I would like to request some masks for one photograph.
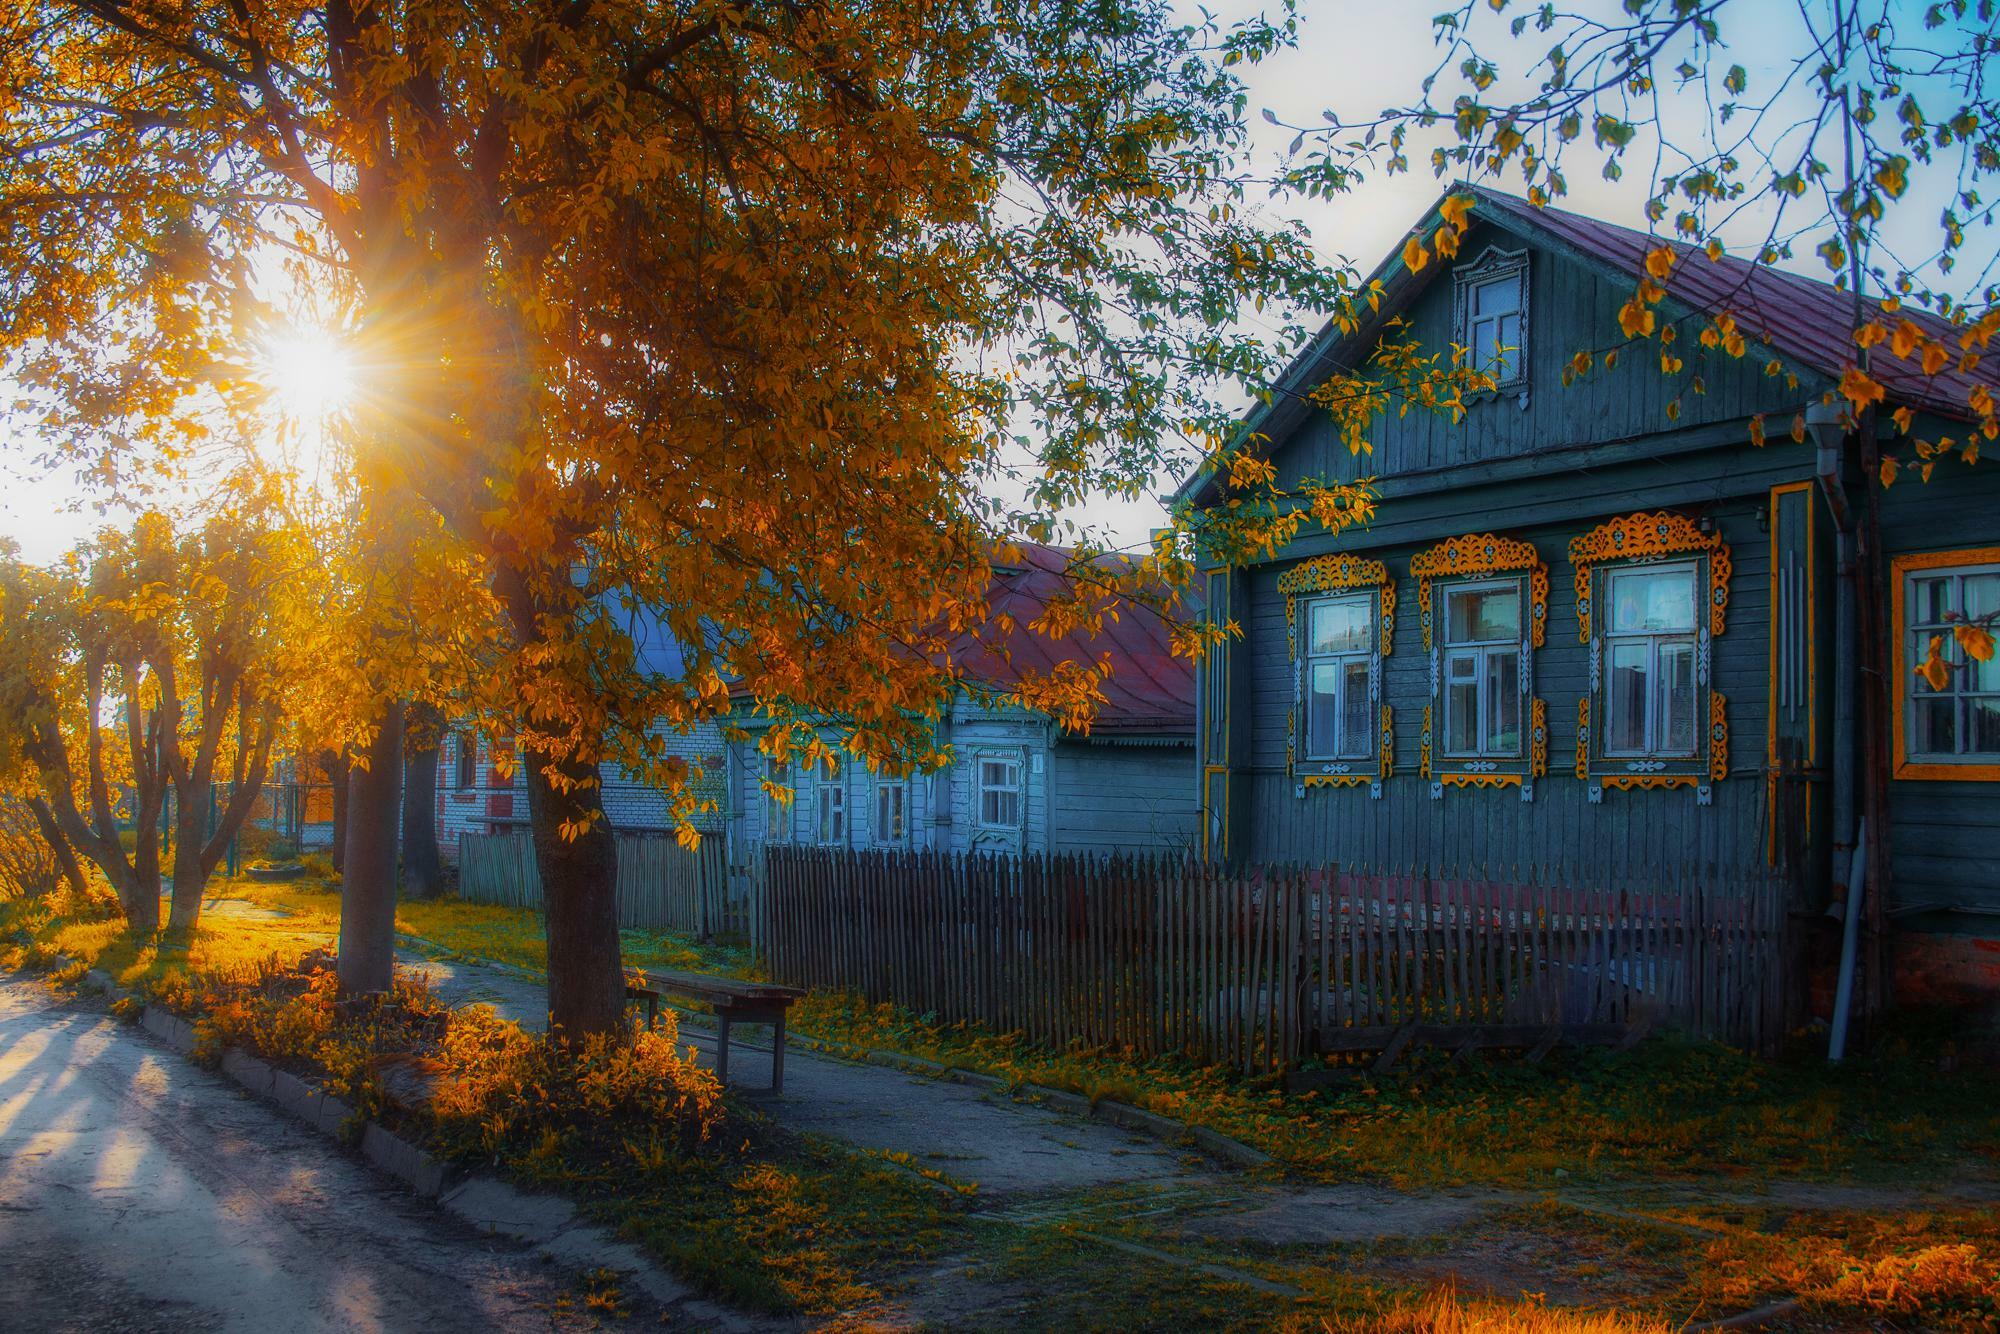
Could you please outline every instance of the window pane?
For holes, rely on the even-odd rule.
[[[1505,312],[1517,312],[1519,308],[1519,281],[1518,276],[1511,275],[1478,284],[1472,291],[1474,317],[1489,316]]]
[[[1504,379],[1506,368],[1515,364],[1520,348],[1520,322],[1518,316],[1509,314],[1497,321],[1493,344],[1488,358],[1499,367]]]
[[[1676,631],[1690,631],[1694,628],[1695,606],[1694,571],[1684,569],[1667,571],[1621,571],[1611,575],[1612,633]]]
[[[2000,611],[2000,572],[1964,576],[1962,583],[1962,605],[1959,609],[1969,619],[1977,620]]]
[[[1965,690],[1986,691],[2000,691],[2000,652],[1983,662],[1972,660],[1960,649],[1951,655],[1954,660],[1964,662],[1966,666],[1957,674],[1960,688]]]
[[[1447,643],[1461,643],[1494,641],[1511,642],[1518,640],[1520,632],[1520,597],[1518,585],[1492,588],[1447,591]]]
[[[1657,748],[1662,753],[1690,755],[1696,751],[1695,730],[1694,646],[1686,642],[1667,642],[1659,646],[1659,666],[1661,701],[1660,735]]]
[[[1336,754],[1338,731],[1338,691],[1339,670],[1336,664],[1323,663],[1314,665],[1311,671],[1307,704],[1308,734],[1306,755],[1314,757],[1324,757]]]
[[[1341,734],[1339,754],[1343,758],[1365,757],[1370,750],[1369,669],[1366,661],[1351,661],[1345,664],[1342,677],[1344,689],[1341,714]]]
[[[1486,676],[1488,717],[1486,751],[1490,754],[1518,754],[1520,750],[1521,704],[1519,673],[1519,654],[1515,651],[1496,651],[1488,654]]]
[[[1478,753],[1478,667],[1476,654],[1454,654],[1448,661],[1447,684],[1445,694],[1445,734],[1447,751],[1457,754]]]
[[[2000,698],[1985,697],[1967,700],[1967,738],[1966,753],[1985,755],[2000,754]]]
[[[1643,751],[1645,744],[1645,724],[1649,679],[1649,643],[1615,643],[1610,650],[1609,679],[1606,694],[1608,713],[1605,736],[1607,750],[1617,752]]]
[[[1365,651],[1369,648],[1370,621],[1369,606],[1363,598],[1313,604],[1311,615],[1312,620],[1309,652],[1316,654],[1336,652]]]
[[[1913,707],[1913,734],[1910,745],[1915,752],[1926,754],[1952,754],[1957,752],[1955,721],[1956,703],[1950,700],[1934,698],[1916,701]]]
[[[1911,624],[1934,625],[1943,623],[1947,612],[1955,610],[1951,593],[1951,580],[1947,578],[1928,578],[1913,581],[1913,593],[1910,610]]]
[[[874,836],[878,841],[897,841],[902,837],[903,809],[903,790],[899,787],[879,787],[877,791]]]

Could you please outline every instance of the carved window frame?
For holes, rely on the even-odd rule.
[[[1278,590],[1285,598],[1288,659],[1293,681],[1292,701],[1287,720],[1287,772],[1293,781],[1295,797],[1303,798],[1309,787],[1368,785],[1372,799],[1381,799],[1383,782],[1394,774],[1393,712],[1384,700],[1382,659],[1392,652],[1397,595],[1393,579],[1383,561],[1344,554],[1314,557],[1285,572],[1278,580]],[[1370,703],[1374,707],[1377,727],[1377,752],[1372,766],[1356,760],[1300,760],[1300,733],[1303,722],[1305,663],[1298,606],[1320,596],[1373,591],[1374,648],[1370,656]]]
[[[1575,774],[1588,785],[1588,800],[1598,804],[1607,790],[1691,788],[1699,806],[1712,805],[1712,785],[1728,776],[1727,699],[1713,684],[1712,645],[1726,630],[1728,587],[1733,570],[1730,549],[1718,532],[1703,532],[1697,521],[1672,511],[1635,513],[1611,519],[1572,539],[1568,547],[1577,602],[1580,641],[1589,651],[1589,687],[1579,700]],[[1604,623],[1594,617],[1598,595],[1612,570],[1694,561],[1697,594],[1706,589],[1706,616],[1698,611],[1695,662],[1696,716],[1709,719],[1697,755],[1687,758],[1605,756],[1601,737],[1593,735],[1593,718],[1605,717]]]
[[[1470,294],[1475,287],[1512,276],[1518,284],[1520,340],[1509,362],[1510,377],[1497,383],[1492,392],[1500,396],[1527,389],[1532,341],[1530,333],[1531,293],[1529,252],[1525,248],[1509,252],[1490,245],[1476,260],[1456,267],[1453,272],[1454,288],[1453,334],[1456,342],[1467,349],[1468,358],[1477,356],[1470,330]]]
[[[1420,751],[1420,773],[1429,782],[1432,799],[1443,799],[1446,787],[1520,787],[1522,801],[1533,801],[1535,780],[1547,773],[1548,731],[1546,701],[1534,694],[1534,652],[1545,644],[1549,586],[1547,568],[1532,543],[1489,533],[1471,533],[1447,540],[1412,557],[1411,571],[1418,579],[1421,633],[1429,669],[1429,698],[1425,708]],[[1436,634],[1444,595],[1457,581],[1485,582],[1512,574],[1518,578],[1523,602],[1520,684],[1525,737],[1522,755],[1512,760],[1446,757],[1434,742],[1434,722],[1443,716],[1442,634]]]

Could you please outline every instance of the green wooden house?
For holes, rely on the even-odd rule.
[[[1863,737],[1878,725],[1887,882],[1870,915],[1896,945],[1898,999],[2000,995],[2000,663],[1962,661],[1950,627],[2000,612],[2000,468],[1951,460],[1885,490],[1863,479],[1859,436],[1824,420],[1795,440],[1792,424],[1856,362],[1853,297],[1832,285],[1683,249],[1657,316],[1678,328],[1682,371],[1664,375],[1657,342],[1629,343],[1617,319],[1660,239],[1479,188],[1457,255],[1410,270],[1398,254],[1380,266],[1381,314],[1350,334],[1328,326],[1244,424],[1285,482],[1378,478],[1382,501],[1373,526],[1333,536],[1310,526],[1270,561],[1205,573],[1207,604],[1245,635],[1205,661],[1198,720],[1204,852],[1227,861],[1504,873],[1560,866],[1573,876],[1639,878],[1686,867],[1717,875],[1785,867],[1808,914],[1831,903],[1868,800]],[[1354,458],[1307,396],[1334,372],[1363,366],[1393,316],[1429,348],[1460,344],[1491,360],[1500,383],[1457,422],[1416,411],[1381,422],[1370,455]],[[1870,367],[1890,396],[1868,420],[1885,449],[1909,457],[1912,438],[1967,437],[1967,398],[2000,381],[2000,362],[1931,376],[1879,345]],[[1842,520],[1868,538],[1883,605],[1844,602]],[[1716,311],[1731,312],[1749,343],[1739,358],[1696,337]],[[1226,500],[1225,479],[1205,473],[1183,486],[1176,503],[1201,508]],[[1913,671],[1939,632],[1952,673],[1941,691]],[[1958,347],[1958,331],[1919,314],[1922,329]],[[1591,374],[1564,376],[1573,355],[1599,352]],[[1890,439],[1898,407],[1914,412],[1909,435]],[[1414,231],[1429,238],[1442,216],[1435,206]]]

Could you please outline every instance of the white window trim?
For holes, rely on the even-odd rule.
[[[1301,600],[1300,663],[1301,734],[1299,741],[1299,759],[1312,763],[1372,759],[1377,743],[1376,709],[1379,696],[1379,601],[1375,589],[1310,597]],[[1314,752],[1312,672],[1316,665],[1335,665],[1344,686],[1345,667],[1354,662],[1367,663],[1371,688],[1361,731],[1362,745],[1351,754],[1341,753],[1337,742],[1343,730],[1337,711],[1345,697],[1343,691],[1336,693],[1335,749],[1330,753]],[[1314,609],[1322,605],[1359,602],[1367,611],[1367,633],[1363,649],[1317,654],[1312,652],[1312,622]]]
[[[1443,581],[1439,583],[1437,632],[1440,664],[1438,754],[1449,759],[1504,760],[1517,761],[1525,758],[1532,688],[1529,678],[1532,658],[1528,645],[1529,610],[1523,578],[1505,576],[1496,578]],[[1513,641],[1486,640],[1455,644],[1450,641],[1449,607],[1452,594],[1507,588],[1516,594],[1522,635]],[[1491,702],[1489,698],[1487,660],[1496,651],[1513,652],[1517,662],[1517,743],[1512,749],[1496,749],[1487,747]],[[1444,743],[1450,737],[1450,665],[1455,654],[1470,654],[1474,659],[1477,713],[1475,723],[1476,749],[1454,750]]]
[[[1603,712],[1602,753],[1606,760],[1655,759],[1673,761],[1692,761],[1703,757],[1709,685],[1705,668],[1705,573],[1701,559],[1648,562],[1622,562],[1603,566],[1601,574],[1603,593],[1596,652],[1601,658]],[[1649,687],[1643,746],[1637,749],[1616,749],[1610,744],[1613,733],[1612,649],[1617,643],[1644,642],[1649,645],[1648,683],[1660,682],[1659,649],[1664,642],[1689,644],[1694,660],[1694,695],[1691,705],[1691,750],[1668,750],[1659,745],[1663,696],[1656,688]],[[1692,624],[1687,631],[1657,631],[1615,632],[1611,590],[1617,575],[1637,571],[1652,573],[1686,571],[1692,588]]]
[[[1960,565],[1936,565],[1903,570],[1902,604],[1906,610],[1900,630],[1903,636],[1902,652],[1912,669],[1926,659],[1929,635],[1943,635],[1946,655],[1963,654],[1955,645],[1952,626],[1918,622],[1915,613],[1915,586],[1919,582],[1947,577],[1962,581],[1965,577],[2000,573],[2000,563],[1985,562]],[[1949,752],[1918,750],[1913,743],[1918,735],[1917,706],[1920,700],[1950,699],[1955,701],[1992,696],[1996,692],[1960,689],[1955,671],[1952,690],[1919,694],[1914,670],[1904,671],[1901,702],[1906,753],[1901,760],[1909,764],[1962,766],[1967,768],[2000,764],[2000,753],[1960,750]],[[1966,738],[1962,711],[1954,718],[1954,733],[1962,743]]]
[[[911,786],[908,780],[878,776],[873,786],[870,808],[870,843],[880,846],[901,846],[910,842]],[[897,795],[901,828],[895,835],[885,835],[881,818],[884,797],[892,793]]]
[[[978,751],[974,754],[972,769],[972,824],[976,830],[1016,832],[1025,828],[1027,814],[1027,764],[1025,754],[1018,749]],[[984,797],[989,790],[999,792],[1011,791],[1015,796],[1016,820],[1010,824],[986,821]],[[989,761],[1013,765],[1015,778],[1012,785],[988,785],[985,780],[985,766]]]

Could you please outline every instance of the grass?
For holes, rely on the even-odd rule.
[[[1424,1189],[1460,1185],[1508,1187],[1544,1197],[1463,1230],[1414,1241],[1281,1247],[1211,1241],[1185,1230],[1187,1210],[1156,1216],[1113,1189],[1039,1222],[985,1210],[895,1154],[867,1154],[777,1128],[747,1108],[732,1107],[699,1153],[651,1123],[584,1110],[501,1031],[463,1031],[465,1050],[441,1063],[463,1072],[489,1061],[431,1132],[441,1148],[502,1163],[519,1179],[565,1192],[710,1291],[746,1307],[868,1321],[907,1301],[959,1325],[1100,1329],[1238,1328],[1521,1334],[1647,1334],[1789,1296],[1803,1303],[1791,1327],[1985,1329],[2000,1326],[2000,1224],[1992,1211],[1718,1206],[1718,1191],[1750,1196],[1787,1179],[1901,1183],[1962,1171],[1991,1177],[2000,1158],[2000,1086],[1990,1071],[1937,1075],[1943,1039],[1916,1031],[1876,1043],[1862,1062],[1831,1072],[1810,1052],[1772,1063],[1710,1045],[1654,1040],[1629,1053],[1560,1053],[1542,1066],[1429,1059],[1309,1095],[1173,1060],[1134,1061],[1110,1052],[1043,1052],[1017,1040],[842,997],[813,996],[793,1013],[795,1031],[1140,1105],[1227,1133],[1273,1153],[1295,1177]],[[27,937],[5,960],[19,966],[60,952],[156,993],[332,943],[338,928],[338,893],[323,873],[288,883],[223,882],[202,926],[184,940],[133,943],[101,906],[0,900],[0,940]],[[442,899],[399,906],[398,928],[437,949],[540,973],[546,964],[539,920],[528,912]],[[627,931],[624,953],[637,966],[745,973],[753,964],[743,949]],[[279,1054],[300,1039],[283,1009],[229,1014],[227,1036]],[[596,1086],[680,1089],[623,1066]],[[368,1078],[367,1052],[346,1052],[353,1078]],[[1590,1206],[1590,1200],[1622,1200],[1621,1217]]]

